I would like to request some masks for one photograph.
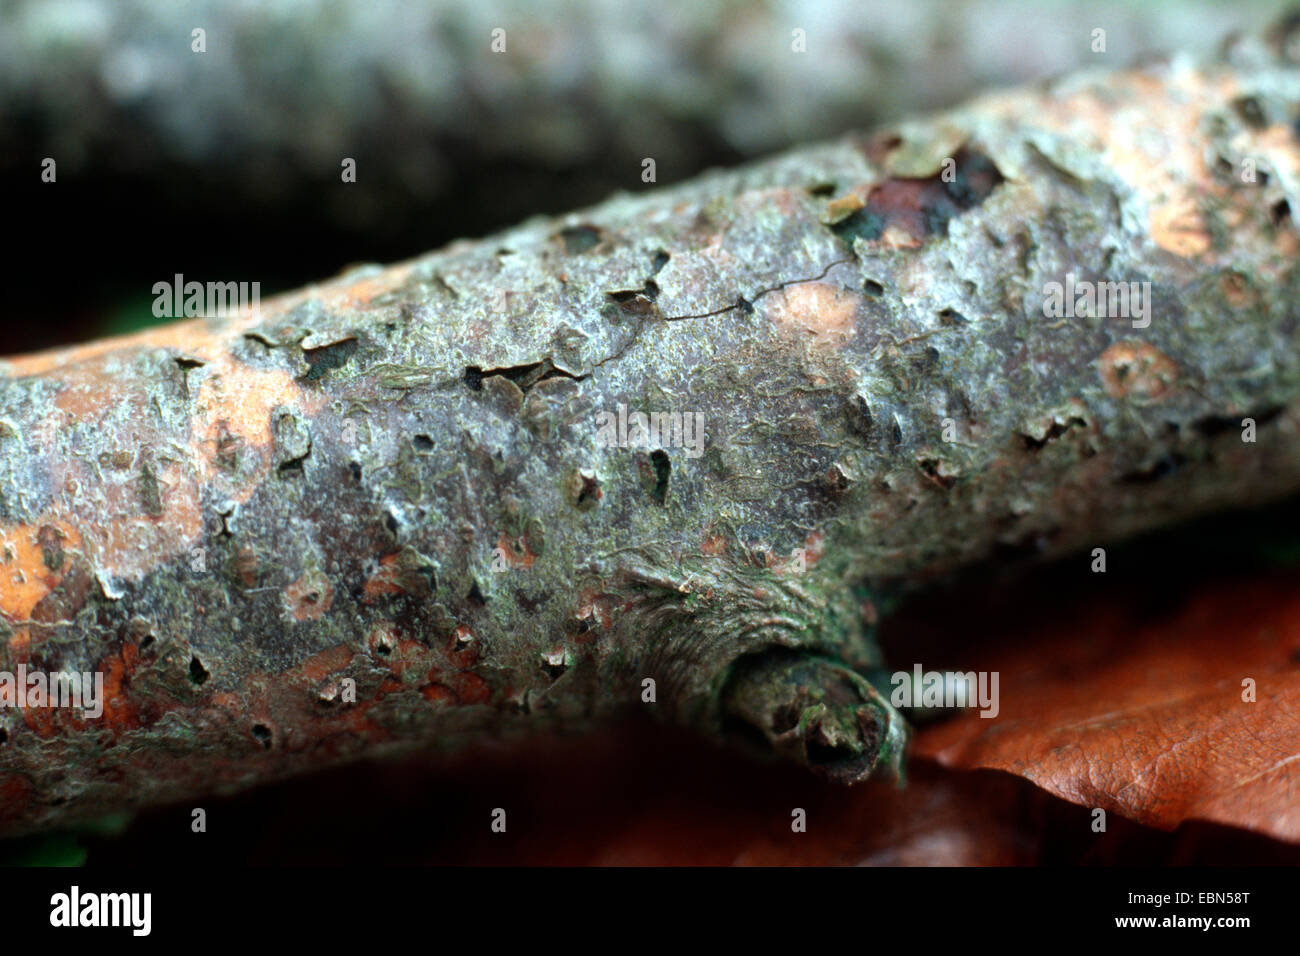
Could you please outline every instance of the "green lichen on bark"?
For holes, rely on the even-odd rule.
[[[775,750],[835,779],[856,780],[900,758],[905,726],[863,676],[884,665],[871,639],[872,603],[891,591],[1008,551],[1056,555],[1246,499],[1279,496],[1300,487],[1300,364],[1294,224],[1278,210],[1299,201],[1290,118],[1300,111],[1300,75],[1285,57],[1262,48],[1254,60],[1195,69],[1180,60],[1138,75],[1084,76],[881,132],[818,146],[457,245],[385,271],[371,266],[267,304],[258,312],[0,365],[0,523],[6,640],[0,664],[107,672],[113,698],[102,720],[6,711],[0,757],[1,818],[11,829],[248,784],[361,755],[549,726],[580,727],[642,709],[725,738],[741,723]],[[1151,324],[1114,316],[1045,317],[1046,288],[1066,277],[1151,283]],[[700,416],[704,444],[608,445],[596,423],[623,410]],[[1221,176],[1196,158],[1216,154],[1231,165],[1253,148],[1279,172],[1263,186]],[[63,552],[62,566],[15,580],[41,562],[41,534]],[[1231,103],[1250,93],[1267,121],[1248,125]],[[1135,161],[1148,143],[1172,157],[1149,168]],[[872,228],[839,228],[846,210],[864,211]],[[1237,423],[1256,419],[1257,441],[1242,443]]]

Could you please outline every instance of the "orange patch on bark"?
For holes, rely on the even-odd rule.
[[[421,689],[421,694],[426,701],[453,704],[457,702],[454,691],[442,684],[435,683],[427,685]]]
[[[606,630],[612,626],[613,620],[613,611],[609,597],[592,589],[583,589],[579,595],[578,607],[574,614],[575,620],[586,621],[593,625],[597,625]]]
[[[1184,258],[1201,259],[1213,253],[1202,204],[1225,195],[1225,187],[1217,182],[1205,160],[1205,135],[1201,128],[1207,113],[1224,107],[1238,92],[1235,79],[1227,75],[1172,69],[1160,76],[1138,70],[1112,76],[1104,92],[1087,86],[1064,93],[1009,93],[992,95],[981,104],[988,112],[1010,118],[1031,115],[1035,124],[1092,151],[1131,187],[1146,207],[1150,237],[1160,248]]]
[[[525,569],[531,567],[537,556],[530,550],[526,538],[521,536],[512,543],[504,533],[498,539],[496,547],[501,550],[508,566],[513,569]],[[515,545],[519,546],[517,551]]]
[[[29,659],[30,645],[31,641],[29,627],[15,628],[13,635],[9,639],[8,644],[12,663],[18,663]]]
[[[176,321],[126,335],[112,337],[81,345],[57,348],[6,359],[0,366],[5,374],[20,377],[45,374],[79,364],[92,362],[109,354],[132,348],[162,349],[213,364],[228,356],[231,345],[249,328],[287,314],[308,299],[318,299],[326,306],[341,310],[366,308],[375,296],[390,292],[406,281],[416,260],[392,265],[376,274],[347,281],[339,278],[269,299],[244,312],[220,318],[193,318]]]
[[[225,473],[222,457],[233,452],[236,456],[255,455],[258,460],[258,475],[270,470],[274,439],[271,416],[277,407],[290,408],[309,419],[321,410],[323,398],[301,386],[286,369],[252,369],[224,354],[213,363],[214,369],[200,380],[194,406],[191,451],[201,473],[208,481]],[[245,501],[256,487],[256,480],[231,483],[228,496],[235,501]]]
[[[224,477],[216,459],[223,435],[238,429],[240,449],[259,453],[262,474],[272,468],[271,412],[278,405],[297,407],[310,414],[319,403],[282,370],[245,370],[225,352],[204,358],[208,364],[190,376],[196,388],[187,449],[184,436],[165,431],[147,431],[131,439],[137,447],[119,449],[107,463],[90,464],[74,457],[48,460],[52,491],[63,504],[57,523],[67,532],[75,525],[81,529],[76,545],[103,575],[125,579],[136,579],[167,559],[186,552],[201,536],[203,525],[200,490]],[[121,413],[121,385],[109,371],[98,349],[71,350],[59,358],[16,359],[13,364],[26,371],[45,366],[64,383],[54,402],[58,410],[55,428],[68,422],[97,423],[111,410]],[[244,501],[257,486],[256,474],[222,489],[231,500]],[[158,514],[145,499],[140,486],[146,468],[156,483]],[[0,568],[0,588],[25,590]],[[114,339],[114,355],[130,351],[132,347]],[[211,336],[202,326],[182,323],[197,334]],[[205,354],[204,348],[185,348],[185,354]],[[233,424],[233,429],[219,424],[223,420]]]
[[[341,644],[311,656],[301,663],[296,669],[307,682],[317,682],[346,667],[355,656],[355,652],[349,645]]]
[[[37,604],[59,585],[67,566],[65,557],[61,567],[52,570],[46,563],[47,554],[53,559],[55,547],[59,552],[81,549],[82,538],[74,527],[64,522],[50,519],[28,525],[10,526],[0,525],[0,612],[13,621],[28,621]]]
[[[464,672],[451,675],[449,684],[437,668],[433,668],[428,675],[429,683],[421,688],[421,695],[429,702],[437,701],[455,705],[470,705],[487,703],[491,696],[491,689],[487,682],[476,674]]]
[[[59,369],[55,377],[61,386],[52,403],[75,422],[98,423],[121,411],[124,402],[130,403],[133,416],[143,417],[149,396],[142,392],[124,391],[113,375],[101,363],[85,362],[67,365]],[[65,423],[50,423],[57,427]]]
[[[713,556],[721,555],[725,552],[727,540],[724,534],[712,534],[706,536],[701,546],[701,550],[703,554]]]
[[[801,282],[773,292],[762,300],[764,310],[783,332],[811,336],[816,343],[826,345],[842,344],[856,328],[857,310],[863,299],[857,294],[825,282]]]
[[[397,579],[398,573],[396,562],[400,556],[400,552],[394,552],[384,556],[380,560],[380,568],[365,581],[362,590],[362,602],[368,604],[373,604],[383,597],[400,594],[404,591]]]
[[[813,531],[806,537],[804,545],[804,559],[807,567],[811,567],[818,563],[824,554],[824,547],[825,541],[824,536],[821,532]]]
[[[299,621],[320,619],[332,604],[333,589],[326,577],[320,571],[309,571],[285,588],[284,596],[293,617]]]
[[[256,554],[251,547],[245,546],[238,551],[233,562],[232,569],[238,580],[247,588],[254,588],[257,584],[260,566]]]
[[[457,676],[455,683],[458,703],[465,705],[485,704],[489,702],[491,695],[490,687],[484,679],[475,674],[469,673],[462,673]]]
[[[1108,394],[1118,398],[1134,396],[1155,399],[1163,397],[1176,383],[1179,373],[1178,366],[1166,355],[1147,343],[1137,342],[1119,342],[1106,349],[1099,358],[1099,370],[1103,385]]]
[[[115,731],[120,732],[136,728],[140,725],[138,710],[128,697],[127,686],[135,667],[138,651],[135,645],[125,643],[118,654],[107,657],[98,664],[104,675],[102,720]]]
[[[28,729],[43,739],[49,739],[63,733],[82,732],[92,727],[106,727],[116,735],[145,726],[157,718],[157,701],[153,710],[146,714],[129,695],[130,682],[136,667],[139,653],[136,644],[125,643],[96,662],[92,672],[104,675],[101,700],[102,712],[98,718],[90,718],[73,709],[58,707],[27,708],[21,713]],[[162,704],[164,709],[170,704]]]
[[[1227,302],[1235,308],[1246,308],[1253,307],[1258,301],[1258,292],[1248,284],[1246,279],[1241,273],[1231,272],[1224,275],[1220,280],[1220,287]]]
[[[1182,197],[1156,206],[1150,212],[1150,233],[1153,240],[1160,247],[1177,255],[1187,258],[1197,258],[1211,249],[1211,239],[1197,202],[1193,197]]]
[[[95,566],[116,577],[130,579],[142,577],[164,560],[188,551],[202,535],[203,525],[199,484],[187,462],[169,461],[157,469],[156,477],[161,514],[153,515],[145,513],[138,486],[139,476],[134,474],[129,480],[88,487],[85,501],[77,510],[77,516],[86,538],[85,552]]]
[[[829,201],[821,219],[824,224],[833,225],[842,221],[865,206],[872,184],[859,184],[843,195]]]
[[[380,559],[380,567],[364,582],[362,590],[362,602],[368,604],[374,604],[384,597],[410,593],[417,595],[424,594],[429,586],[429,582],[420,571],[402,563],[403,552],[398,551],[383,555]]]
[[[93,362],[109,354],[133,348],[160,348],[174,350],[179,354],[192,355],[202,358],[202,352],[215,353],[224,347],[226,336],[221,334],[221,330],[205,319],[190,319],[152,328],[136,333],[108,338],[85,344],[47,350],[7,359],[7,371],[16,377],[40,375]]]
[[[421,642],[410,638],[398,637],[393,650],[387,657],[385,663],[393,674],[404,679],[408,670],[423,671],[431,673],[438,671],[438,666],[428,663],[433,659],[433,652]]]

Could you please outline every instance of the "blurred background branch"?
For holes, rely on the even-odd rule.
[[[633,5],[613,0],[263,0],[256,3],[203,0],[5,0],[0,3],[0,160],[11,216],[23,233],[22,281],[11,286],[3,352],[12,353],[132,329],[151,322],[148,291],[159,275],[250,275],[268,291],[292,288],[356,262],[400,259],[463,236],[480,236],[534,213],[555,213],[589,204],[617,190],[644,190],[643,159],[654,158],[658,184],[682,180],[698,171],[958,101],[980,86],[1016,83],[1089,65],[1114,68],[1159,51],[1207,52],[1233,32],[1257,30],[1280,12],[1274,0],[1058,3],[1023,0],[727,0]],[[58,190],[39,179],[46,156],[57,160]],[[356,183],[341,182],[342,159],[356,160]],[[792,52],[794,30],[804,30],[809,53]],[[1094,52],[1092,30],[1105,28],[1105,52]],[[194,29],[204,30],[204,53],[192,51]],[[491,50],[494,29],[504,30],[502,53]]]

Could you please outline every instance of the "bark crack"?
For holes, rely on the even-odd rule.
[[[751,297],[739,296],[733,304],[705,312],[671,316],[657,315],[661,322],[667,323],[715,317],[740,309],[748,313],[753,311],[754,304],[764,296],[791,286],[807,282],[815,282],[821,280],[836,266],[856,261],[856,256],[850,255],[832,261],[815,276],[786,280],[774,285],[760,289]],[[638,319],[632,335],[628,339],[617,351],[593,364],[593,370],[622,358],[634,345],[638,343],[646,325],[646,315],[659,313],[657,307],[653,307],[653,300],[646,300],[651,303],[649,308],[637,313]]]

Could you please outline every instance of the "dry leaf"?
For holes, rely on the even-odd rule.
[[[1134,623],[1119,606],[1109,605],[1070,618],[1034,642],[979,651],[976,669],[1000,671],[1000,713],[990,720],[971,710],[920,735],[915,750],[953,768],[995,768],[1021,775],[1059,797],[1168,830],[1192,819],[1213,821],[1300,842],[1300,573],[1251,580],[1208,584],[1173,615],[1155,622]],[[1256,701],[1244,700],[1247,681],[1254,681]]]

